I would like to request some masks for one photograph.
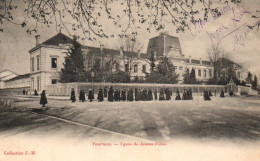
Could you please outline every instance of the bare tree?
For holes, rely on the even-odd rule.
[[[128,69],[126,72],[129,74],[131,74],[133,69],[134,64],[136,63],[139,58],[138,57],[138,56],[143,48],[143,44],[134,37],[136,36],[129,37],[131,36],[126,36],[128,37],[124,37],[120,38],[120,46],[119,48],[124,51],[123,52],[124,65],[127,65]]]
[[[95,37],[104,37],[106,38],[118,36],[123,37],[133,33],[137,33],[137,29],[142,28],[145,23],[147,27],[146,29],[148,33],[153,29],[159,31],[165,28],[166,24],[170,24],[176,27],[176,32],[184,31],[189,29],[189,23],[199,23],[203,21],[207,21],[209,13],[213,15],[221,16],[221,13],[218,9],[219,5],[232,4],[237,4],[241,2],[241,0],[218,0],[218,2],[206,0],[19,0],[0,0],[0,24],[8,22],[26,28],[26,31],[31,34],[37,31],[39,24],[43,24],[49,27],[55,25],[57,32],[61,29],[66,30],[69,34],[74,31],[81,32],[78,36],[82,34],[84,35],[83,39],[95,40]],[[113,23],[120,34],[116,35],[110,35],[106,32],[103,23],[104,19],[106,19]],[[23,10],[23,15],[16,16],[15,10]],[[259,20],[255,26],[248,26],[252,28],[259,25]],[[16,18],[21,16],[25,17],[21,20]],[[0,27],[0,31],[4,31],[2,27]],[[32,28],[31,24],[35,24]]]
[[[208,49],[207,54],[208,52],[208,57],[210,61],[213,66],[214,70],[213,68],[213,78],[216,82],[217,81],[218,73],[219,69],[220,70],[217,62],[219,59],[220,58],[221,58],[222,53],[220,48],[219,47],[215,47],[213,44],[211,49]]]

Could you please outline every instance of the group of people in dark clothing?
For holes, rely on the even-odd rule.
[[[108,91],[106,87],[105,89],[104,87],[104,92],[100,87],[99,89],[97,98],[99,102],[103,102],[106,97],[109,102],[130,101],[147,101],[156,100],[158,99],[157,90],[154,90],[154,93],[149,87],[147,91],[145,88],[143,90],[139,88],[138,90],[136,87],[134,91],[131,87],[128,91],[124,87],[120,92],[119,88],[114,90],[112,86],[111,86]],[[185,88],[183,91],[183,95],[181,98],[180,93],[178,89],[176,91],[176,95],[175,100],[193,100],[192,91],[191,89],[186,90]],[[172,95],[172,91],[167,88],[161,88],[159,92],[159,101],[166,100],[171,100]],[[45,90],[43,90],[41,94],[40,103],[44,107],[48,102],[45,94]],[[210,90],[204,90],[203,94],[204,98],[204,100],[209,101],[211,100],[210,96],[213,96]],[[85,93],[83,89],[81,89],[79,93],[79,102],[83,102],[86,100]],[[91,90],[93,89],[89,89],[88,95],[88,99],[91,103],[95,98],[94,95],[94,91]],[[77,101],[76,100],[75,91],[76,90],[72,89],[70,99],[73,102]],[[225,97],[223,89],[220,94],[220,97]],[[216,89],[215,91],[215,97],[216,95]]]
[[[157,100],[161,101],[166,100],[171,100],[172,94],[172,90],[171,90],[167,88],[161,88],[159,92],[159,96],[157,90],[152,91],[149,87],[148,89],[144,88],[145,89],[135,88],[134,91],[131,87],[128,91],[124,87],[122,90],[116,89],[115,90],[112,86],[108,89],[106,88],[105,87],[103,91],[100,87],[98,90],[97,99],[100,102],[104,101],[104,97],[105,99],[106,97],[109,102],[130,101],[146,101]],[[176,95],[175,100],[192,100],[193,98],[191,89],[188,90],[184,89],[183,91],[183,95],[181,98],[180,93],[178,89],[176,91]],[[84,90],[81,89],[79,93],[79,102],[83,102],[87,99],[85,99],[85,94]],[[91,102],[95,99],[93,90],[89,88],[88,96],[88,100]],[[72,89],[71,94],[70,100],[75,103],[76,99],[76,98],[74,89]]]
[[[120,91],[121,90],[117,89],[114,90],[112,86],[111,86],[108,91],[108,101],[111,102],[116,101],[114,102],[121,101],[148,101],[153,100],[152,92],[149,88],[148,90],[144,89],[143,90],[135,88],[135,92],[131,87],[127,92],[125,88],[124,88]]]
[[[203,97],[204,95],[204,100],[209,101],[212,99],[209,97],[213,96],[210,90],[204,90],[203,94],[204,93]],[[220,94],[220,97],[224,98],[225,97],[223,89]],[[216,89],[215,91],[215,97],[216,95]],[[230,96],[232,96],[231,94]]]

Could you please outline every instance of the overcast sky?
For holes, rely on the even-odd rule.
[[[212,43],[218,45],[230,55],[232,59],[238,62],[254,73],[260,78],[260,31],[252,30],[251,30],[245,25],[250,25],[255,24],[258,19],[251,19],[252,14],[260,16],[260,13],[255,11],[260,9],[260,0],[247,0],[239,6],[231,6],[230,10],[226,9],[222,16],[215,20],[209,15],[209,21],[196,29],[194,25],[190,25],[191,30],[186,31],[183,33],[176,33],[174,26],[168,24],[165,30],[171,35],[179,37],[183,53],[186,57],[190,56],[193,58],[197,59],[201,58],[207,60],[207,50],[211,47]],[[4,32],[0,32],[0,71],[8,69],[19,74],[29,73],[29,50],[35,46],[35,35],[31,35],[27,34],[25,29],[7,22],[3,26]],[[147,44],[150,38],[158,35],[160,33],[153,31],[149,34],[146,30],[147,26],[145,26],[138,31],[138,40],[143,44],[144,48],[143,52],[146,52]],[[88,41],[87,40],[80,42],[86,45],[90,45],[97,46],[101,43],[110,48],[118,46],[118,38],[113,39],[100,39],[94,42]],[[43,25],[38,32],[41,36],[41,40],[45,40],[57,34],[55,27],[48,28]],[[104,19],[105,28],[110,34],[114,34],[118,33],[117,29]],[[22,18],[22,11],[17,11],[16,18]],[[225,5],[219,5],[220,9],[225,7]],[[67,34],[65,30],[62,30],[62,33]],[[208,35],[214,35],[214,37]]]

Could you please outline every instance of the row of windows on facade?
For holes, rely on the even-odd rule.
[[[138,66],[136,63],[134,66],[134,73],[137,73],[138,71]],[[125,70],[126,72],[129,71],[129,65],[127,64],[125,64]],[[142,65],[142,71],[145,72],[146,72],[146,65]],[[203,77],[207,77],[207,70],[204,70],[204,74]],[[212,77],[212,70],[209,70],[209,77]],[[198,76],[201,77],[201,71],[199,68],[198,72]],[[181,66],[179,66],[179,70],[182,70],[184,68]],[[174,66],[176,71],[177,67],[177,66]],[[190,73],[189,69],[186,70]]]
[[[57,58],[51,58],[51,68],[55,68],[53,69],[57,68]],[[40,58],[41,57],[37,56],[37,70],[41,69],[40,68]],[[138,64],[135,64],[134,67],[134,73],[138,73]],[[128,72],[129,70],[129,64],[125,64],[125,71]],[[32,71],[34,71],[34,58],[31,59],[32,63]],[[146,72],[146,65],[142,65],[142,71],[145,72]],[[207,77],[207,72],[208,71],[204,70],[204,75],[202,76]],[[201,71],[199,68],[198,72],[198,76],[201,77]],[[209,70],[209,76],[212,77],[212,72],[213,71]],[[181,66],[179,66],[179,70],[183,70],[183,67]],[[177,66],[175,66],[175,70],[177,70]],[[91,64],[93,64],[93,61],[91,61]],[[118,64],[115,65],[118,67]],[[187,69],[188,71],[189,73],[189,69]],[[107,65],[109,65],[108,63]]]
[[[56,67],[57,69],[57,58],[51,58],[51,68],[55,69]],[[37,56],[37,65],[36,63],[37,67],[37,70],[40,70],[40,58],[41,57]],[[34,70],[34,58],[31,58],[31,68],[33,72]]]
[[[207,70],[203,70],[203,77],[207,77]],[[199,68],[198,72],[198,76],[201,77],[201,70]],[[209,70],[209,77],[212,77],[212,70]]]

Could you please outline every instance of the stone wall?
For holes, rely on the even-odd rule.
[[[51,96],[69,96],[72,88],[74,88],[76,94],[77,93],[78,93],[80,89],[82,89],[86,92],[90,91],[88,90],[90,89],[94,89],[94,92],[97,93],[99,88],[105,89],[103,88],[108,88],[112,85],[114,89],[120,89],[124,88],[127,90],[131,88],[133,89],[138,88],[145,89],[143,88],[149,89],[149,88],[154,91],[155,90],[159,91],[161,87],[162,88],[168,88],[172,90],[174,94],[177,88],[182,94],[183,89],[190,89],[195,93],[202,93],[204,89],[211,90],[213,94],[216,89],[216,93],[220,93],[221,89],[225,91],[225,86],[221,85],[197,85],[191,84],[193,85],[187,84],[151,84],[131,83],[81,83],[58,83],[60,84],[55,84],[47,86],[46,93],[50,95]]]

